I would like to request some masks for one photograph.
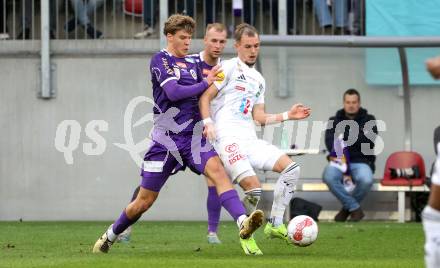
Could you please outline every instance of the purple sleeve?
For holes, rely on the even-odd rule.
[[[164,90],[168,98],[172,101],[176,101],[195,96],[199,95],[207,89],[209,85],[205,79],[204,78],[201,82],[191,85],[186,85],[186,86],[178,84],[176,80],[170,80],[165,83],[162,87]]]
[[[203,79],[205,76],[203,74],[203,63],[200,61],[198,61],[197,64],[197,71],[198,77],[199,79]]]

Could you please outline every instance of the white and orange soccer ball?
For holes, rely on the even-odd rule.
[[[303,247],[311,245],[317,238],[318,234],[318,226],[316,222],[310,217],[306,215],[300,215],[293,218],[289,223],[287,227],[288,235],[289,239],[291,240],[293,244],[298,246]]]

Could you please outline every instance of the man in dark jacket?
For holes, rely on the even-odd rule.
[[[360,203],[370,190],[373,180],[373,174],[375,169],[374,140],[377,134],[377,129],[374,116],[369,114],[366,109],[360,107],[360,95],[358,91],[354,89],[348,89],[343,96],[343,102],[344,108],[338,111],[335,116],[330,117],[327,129],[325,135],[325,141],[328,151],[332,152],[329,158],[330,163],[325,169],[323,175],[323,180],[327,185],[330,190],[338,199],[342,203],[343,207],[335,217],[335,221],[346,221],[350,215],[350,221],[360,221],[364,216]],[[338,139],[342,140],[346,147],[345,150],[338,152],[334,145],[338,143]],[[353,183],[355,187],[347,187],[347,185],[353,186]]]

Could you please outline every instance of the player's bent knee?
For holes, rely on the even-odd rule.
[[[156,199],[138,199],[134,202],[133,207],[135,211],[135,214],[141,214],[148,210],[153,204],[155,200]]]
[[[219,157],[211,157],[208,161],[205,167],[205,175],[212,179],[215,184],[219,178],[223,178],[227,177],[227,175],[222,163]]]
[[[236,178],[236,182],[245,190],[250,190],[256,188],[261,188],[261,184],[258,178],[253,170],[249,170],[251,171],[246,171],[241,174]]]

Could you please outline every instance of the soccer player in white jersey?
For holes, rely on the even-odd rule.
[[[281,122],[286,120],[303,119],[310,115],[311,109],[300,104],[293,105],[289,111],[277,114],[269,114],[265,112],[264,98],[265,88],[265,81],[263,77],[254,67],[259,53],[260,43],[258,32],[253,26],[244,23],[237,26],[235,33],[235,47],[239,56],[221,63],[223,80],[217,81],[206,90],[199,100],[199,105],[205,128],[204,133],[210,140],[214,142],[214,146],[231,178],[248,192],[261,191],[261,185],[253,169],[270,170],[281,173],[274,190],[274,201],[272,206],[271,217],[265,228],[264,232],[268,237],[281,239],[288,241],[286,227],[283,223],[283,216],[286,208],[293,194],[294,187],[299,177],[300,167],[288,156],[275,146],[263,140],[257,138],[254,126],[254,121],[262,125]],[[253,205],[257,206],[258,200]]]
[[[433,168],[433,172],[431,178],[431,185],[429,201],[422,214],[425,237],[425,262],[427,268],[436,268],[440,267],[440,127],[437,127],[434,133],[434,143],[436,155],[436,161]],[[428,70],[435,79],[440,79],[440,57],[436,57],[428,60],[426,63]]]

